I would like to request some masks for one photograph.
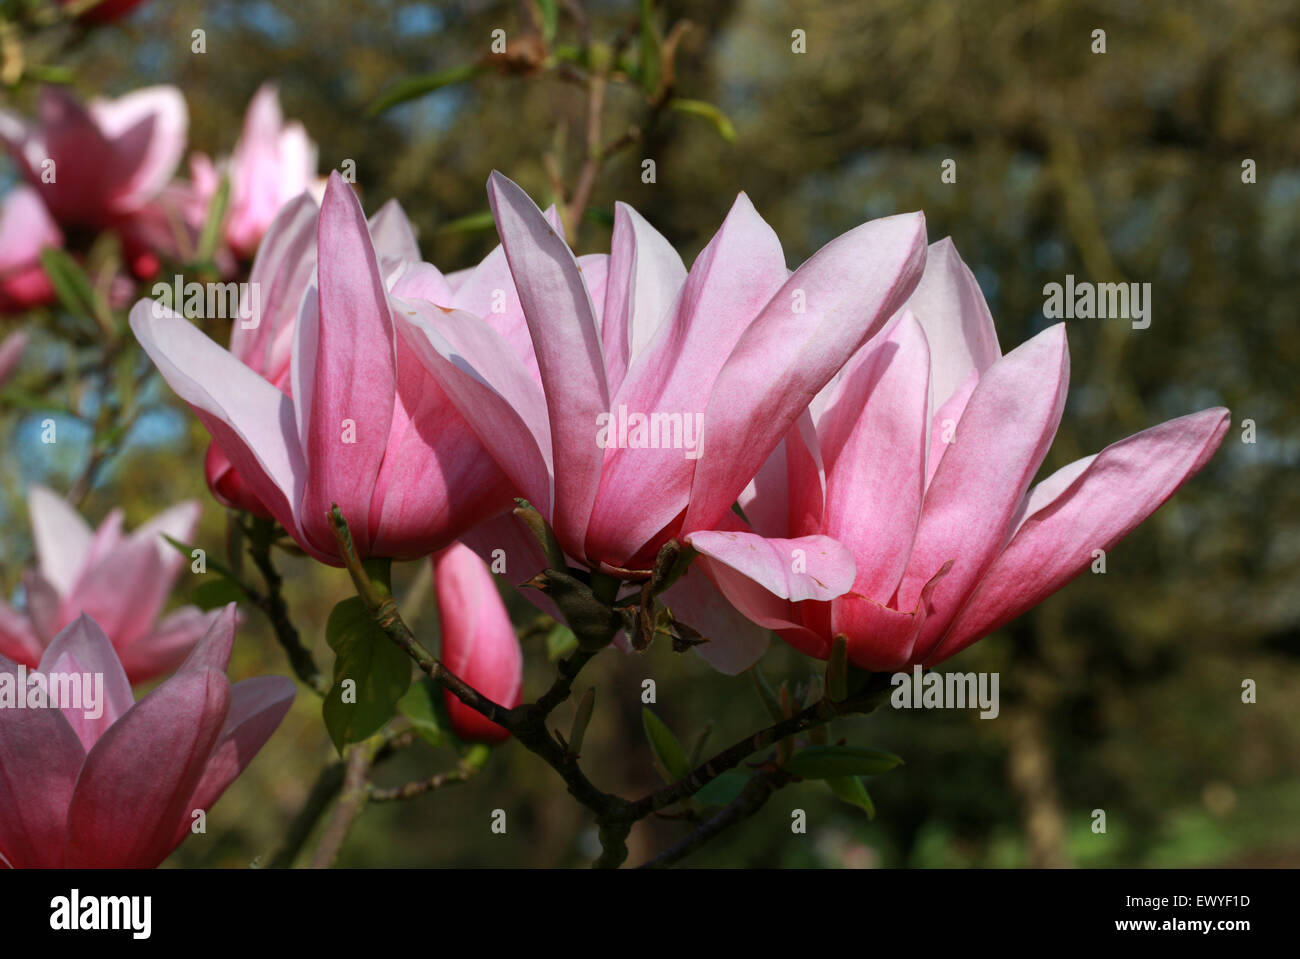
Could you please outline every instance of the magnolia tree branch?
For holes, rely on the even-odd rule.
[[[394,599],[385,586],[372,580],[357,555],[345,520],[336,505],[328,517],[346,566],[361,597],[380,629],[412,658],[426,675],[478,713],[508,730],[526,748],[539,756],[561,776],[573,797],[595,814],[602,848],[596,867],[618,867],[627,857],[626,839],[636,822],[695,795],[710,782],[748,758],[800,732],[819,727],[840,716],[868,713],[875,709],[888,689],[888,678],[882,674],[870,677],[861,689],[837,702],[828,695],[806,708],[739,741],[712,757],[681,779],[634,802],[598,789],[579,767],[578,758],[548,730],[547,719],[557,706],[569,698],[575,678],[598,650],[579,649],[560,663],[556,681],[539,700],[508,709],[490,700],[451,672],[416,639],[401,617]],[[675,862],[724,829],[756,811],[774,790],[795,778],[778,769],[755,777],[740,798],[701,826],[692,835],[664,854],[664,865]]]
[[[370,770],[384,741],[383,735],[376,735],[349,747],[345,761],[341,793],[333,815],[322,836],[312,860],[312,868],[320,869],[332,866],[352,825],[366,804],[370,794],[368,778]]]
[[[274,521],[254,516],[247,530],[249,554],[266,584],[267,592],[263,594],[239,582],[240,587],[253,604],[263,611],[272,625],[277,640],[284,650],[296,675],[319,695],[324,696],[330,688],[330,682],[317,666],[310,652],[303,644],[297,630],[291,622],[287,605],[282,594],[283,580],[274,566],[270,554],[274,536]]]
[[[724,831],[756,813],[776,791],[797,778],[778,770],[759,772],[751,778],[739,796],[716,814],[703,823],[689,835],[657,856],[643,864],[638,868],[660,868],[673,865]]]

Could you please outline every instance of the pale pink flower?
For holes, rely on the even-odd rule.
[[[27,666],[36,666],[54,637],[83,613],[90,615],[106,631],[132,683],[145,681],[175,668],[209,627],[217,614],[186,605],[163,617],[162,610],[185,564],[185,557],[163,539],[163,533],[185,544],[193,538],[199,515],[199,504],[188,500],[165,511],[128,535],[122,530],[122,510],[114,509],[94,531],[65,500],[45,488],[33,485],[27,496],[38,561],[37,568],[24,575],[25,616],[0,601],[0,654]]]
[[[1090,566],[1097,550],[1110,550],[1210,459],[1228,429],[1229,411],[1218,407],[1165,422],[1075,462],[1030,486],[1058,427],[1065,400],[1069,366],[1064,324],[1056,324],[1002,357],[989,311],[974,279],[947,239],[931,247],[923,280],[885,335],[857,355],[788,435],[738,501],[748,524],[733,516],[717,530],[687,535],[709,575],[738,609],[812,657],[827,658],[835,635],[845,635],[851,661],[868,670],[891,670],[940,662],[1032,607]],[[831,544],[823,551],[794,552],[816,534]],[[815,585],[790,571],[796,562],[815,572]]]
[[[22,183],[6,194],[0,207],[0,312],[7,313],[19,312],[51,302],[55,299],[55,291],[41,264],[40,255],[45,248],[62,248],[63,234],[46,209],[35,189]]]
[[[196,194],[207,203],[216,191],[223,175],[230,178],[230,197],[224,225],[225,240],[236,253],[243,257],[251,256],[282,207],[300,194],[312,191],[317,178],[318,150],[300,122],[284,122],[276,85],[267,82],[257,90],[249,104],[240,137],[230,157],[215,164],[204,155],[198,154],[191,158],[191,173]]]

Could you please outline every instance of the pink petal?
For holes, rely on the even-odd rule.
[[[104,733],[87,756],[68,809],[69,865],[84,868],[152,868],[170,853],[179,822],[188,817],[188,800],[195,792],[225,722],[230,700],[230,685],[223,674],[210,669],[183,670],[145,697]]]
[[[945,238],[929,246],[924,274],[907,304],[919,320],[931,345],[932,365],[930,410],[937,410],[967,378],[972,370],[982,373],[996,362],[1001,355],[991,314],[973,275],[958,254],[950,238]]]
[[[962,416],[956,440],[945,453],[926,495],[911,557],[899,588],[895,609],[914,608],[925,583],[950,559],[955,564],[932,595],[935,609],[928,618],[916,645],[923,654],[931,648],[1003,545],[1017,507],[1054,436],[1064,404],[1068,382],[1069,359],[1064,324],[1056,324],[1021,345],[985,371]]]
[[[393,411],[396,383],[393,330],[389,302],[361,206],[352,190],[336,171],[330,177],[319,218],[318,311],[305,310],[300,314],[295,357],[295,401],[303,405],[306,429],[302,437],[308,468],[299,514],[304,533],[319,549],[328,550],[334,539],[327,519],[334,503],[348,520],[359,555],[371,555],[371,503],[376,479],[387,448]],[[300,378],[310,369],[310,379]]]
[[[551,509],[551,435],[545,399],[540,387],[498,332],[471,314],[414,300],[395,299],[394,317],[399,333],[521,494],[546,516]]]
[[[952,442],[956,442],[956,430],[966,406],[979,380],[979,372],[972,369],[965,380],[960,384],[934,414],[930,425],[928,455],[927,454],[925,485],[927,489],[932,481],[944,453]]]
[[[687,274],[680,257],[668,242],[629,205],[619,202],[615,206],[609,270],[602,320],[602,338],[609,388],[616,396],[633,357],[640,354],[673,307]]]
[[[721,563],[741,573],[774,595],[792,602],[811,600],[826,602],[846,592],[853,584],[855,563],[852,554],[841,544],[827,536],[815,535],[789,539],[767,539],[752,533],[718,530],[691,532],[684,540],[716,563]]]
[[[240,477],[285,528],[303,538],[294,510],[301,497],[306,468],[298,437],[293,404],[285,395],[202,334],[192,324],[168,310],[157,308],[153,300],[140,300],[131,311],[130,321],[134,334],[173,390],[192,407],[232,462]]]
[[[600,480],[603,452],[595,443],[597,416],[610,407],[596,314],[578,264],[564,239],[548,224],[538,208],[516,184],[494,171],[488,182],[489,199],[533,341],[544,387],[556,466],[555,489],[551,521],[561,542],[576,556],[582,557],[587,524]]]
[[[61,710],[34,708],[0,708],[0,866],[61,868],[66,844],[65,828],[67,809],[84,756],[82,744]],[[0,655],[0,671],[17,683],[17,666]]]
[[[41,574],[59,593],[66,596],[71,592],[85,566],[94,534],[89,525],[62,497],[39,485],[29,487],[28,498],[29,515]]]
[[[367,221],[377,254],[382,258],[419,262],[421,258],[414,229],[397,199],[390,199]]]
[[[258,313],[232,322],[230,352],[269,381],[276,382],[289,366],[292,344],[292,328],[316,263],[316,242],[318,207],[310,195],[304,193],[285,205],[269,226],[255,256],[249,277],[250,288],[257,288]]]
[[[289,678],[277,676],[262,676],[236,683],[231,689],[229,710],[223,729],[192,796],[184,806],[185,814],[178,825],[171,844],[173,850],[191,831],[193,810],[209,811],[229,786],[244,770],[279,726],[292,704],[296,691],[294,684]]]
[[[117,214],[133,211],[158,194],[171,179],[179,164],[185,148],[188,128],[188,114],[184,98],[177,88],[170,86],[155,86],[136,90],[114,100],[96,100],[88,108],[110,144],[110,152],[98,161],[106,164],[107,174],[113,182],[112,210]]]
[[[0,657],[5,657],[14,662],[33,668],[38,665],[43,649],[42,644],[32,630],[26,618],[14,610],[6,603],[0,600]]]
[[[831,241],[796,271],[744,334],[714,383],[704,420],[705,440],[692,485],[690,506],[683,524],[684,529],[709,528],[726,510],[796,418],[857,349],[887,321],[911,291],[924,263],[924,218],[918,213],[871,221]],[[795,291],[804,292],[807,313],[794,313]]]
[[[1066,467],[1039,484],[1045,495],[1027,497],[1032,502],[1016,533],[993,562],[943,640],[927,658],[927,666],[946,658],[1030,609],[1089,567],[1096,549],[1108,551],[1165,502],[1186,480],[1203,468],[1216,451],[1230,424],[1230,413],[1225,408],[1213,408],[1171,420],[1117,442],[1094,456]]]
[[[662,320],[644,347],[634,356],[611,407],[615,414],[676,416],[681,422],[680,441],[675,433],[664,448],[611,446],[603,451],[604,469],[587,536],[587,553],[621,566],[633,560],[640,549],[676,519],[687,505],[692,479],[698,468],[699,433],[711,387],[743,333],[788,274],[778,238],[743,193],[739,195],[725,221],[696,260],[680,292],[673,315]],[[656,289],[651,305],[657,310],[665,295]],[[695,451],[686,449],[688,426]],[[595,420],[586,433],[592,441]]]
[[[67,721],[78,737],[85,751],[89,751],[104,732],[133,706],[135,702],[127,676],[110,640],[94,620],[83,614],[58,634],[44,652],[38,669],[43,673],[84,674],[102,677],[102,713],[94,719],[86,715],[87,708],[60,707]]]
[[[931,599],[934,589],[951,568],[952,563],[945,563],[923,587],[915,607],[909,610],[894,609],[853,591],[836,599],[832,605],[831,628],[835,635],[846,635],[849,660],[856,666],[873,671],[895,671],[916,662],[915,643],[932,607]]]
[[[901,321],[870,355],[870,362],[858,368],[852,396],[857,417],[828,474],[824,532],[849,548],[857,559],[857,575],[852,591],[883,603],[891,599],[908,564],[923,498],[926,422],[931,354],[921,327],[910,311],[905,310]]]
[[[212,627],[221,614],[220,610],[204,611],[194,606],[184,606],[167,615],[149,632],[118,651],[124,668],[133,683],[140,683],[174,671],[182,664],[198,642]]]

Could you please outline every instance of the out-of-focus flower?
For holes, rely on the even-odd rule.
[[[28,502],[39,566],[24,576],[26,616],[0,601],[0,654],[25,666],[36,666],[55,635],[83,613],[90,615],[107,632],[132,683],[145,681],[172,670],[184,659],[218,614],[184,606],[158,620],[184,564],[184,556],[162,538],[164,534],[185,543],[194,535],[200,506],[192,501],[173,506],[130,534],[123,533],[121,509],[114,509],[94,531],[66,501],[50,491],[36,485],[29,490]]]
[[[308,552],[327,563],[342,565],[327,516],[336,502],[348,521],[359,556],[422,559],[509,503],[510,485],[469,428],[394,330],[394,309],[405,301],[390,297],[387,286],[413,296],[444,280],[432,266],[381,255],[376,246],[389,247],[388,232],[401,233],[386,217],[372,235],[355,194],[336,172],[331,176],[319,216],[317,279],[308,286],[294,321],[288,396],[184,319],[146,299],[131,309],[131,328],[170,386],[193,408],[247,488]],[[266,343],[250,348],[274,353],[275,334],[268,327]]]
[[[441,660],[450,671],[481,693],[504,707],[512,708],[520,703],[522,691],[522,654],[518,639],[490,572],[482,560],[469,547],[456,543],[432,557],[433,572],[442,630]],[[469,741],[497,742],[509,738],[509,732],[464,704],[449,691],[443,691],[453,729],[459,738]]]
[[[108,23],[126,16],[145,1],[143,0],[102,0],[79,14],[77,18],[96,23]],[[59,0],[63,5],[68,6],[74,3],[84,3],[86,0]]]
[[[710,575],[737,609],[811,656],[827,658],[835,636],[845,635],[850,659],[865,670],[890,670],[942,661],[1039,603],[1087,568],[1097,550],[1109,550],[1209,461],[1228,427],[1229,411],[1218,407],[1165,422],[1066,466],[1030,487],[1057,430],[1069,382],[1065,325],[1054,325],[1002,357],[991,316],[971,273],[946,239],[930,249],[924,279],[887,334],[856,356],[764,466],[739,502],[748,523],[687,536]],[[822,534],[838,545],[821,560],[828,590],[814,591],[789,573],[799,544],[789,538]]]
[[[40,262],[40,252],[49,247],[63,247],[63,235],[45,207],[35,189],[22,183],[7,193],[0,205],[0,313],[19,312],[54,301],[55,291]]]
[[[4,387],[14,375],[19,367],[28,341],[26,332],[22,330],[16,330],[0,341],[0,388]]]
[[[666,540],[722,523],[737,495],[816,393],[904,301],[921,275],[925,254],[924,221],[918,213],[869,222],[830,242],[791,275],[776,236],[743,194],[688,274],[671,245],[628,206],[617,204],[611,255],[574,259],[554,219],[543,214],[515,183],[494,172],[487,186],[503,247],[449,293],[429,295],[397,313],[400,331],[516,486],[553,526],[562,549],[576,562],[603,573],[648,569]],[[719,635],[700,652],[727,672],[742,669],[761,653],[764,639],[739,645]]]
[[[0,790],[0,864],[15,868],[151,868],[160,864],[190,833],[196,811],[207,812],[242,772],[282,721],[294,698],[294,683],[285,677],[263,676],[231,685],[225,674],[234,638],[236,615],[233,603],[220,612],[177,673],[136,703],[112,643],[90,617],[82,615],[57,634],[37,666],[47,689],[79,687],[98,700],[91,710],[86,698],[42,706],[0,701]],[[0,688],[30,699],[32,687],[26,669],[0,656]]]
[[[65,89],[50,86],[41,90],[36,121],[29,123],[6,111],[0,111],[0,135],[23,173],[55,219],[62,225],[93,229],[116,228],[156,198],[172,178],[185,148],[189,117],[183,97],[174,86],[157,86],[136,90],[116,99],[94,99],[85,105]]]
[[[300,122],[284,122],[276,85],[268,82],[259,88],[249,103],[241,135],[230,157],[215,164],[205,154],[191,156],[191,174],[196,195],[201,199],[204,213],[224,174],[230,178],[230,197],[224,225],[225,240],[240,257],[251,256],[283,206],[306,191],[312,191],[317,179],[317,148]]]

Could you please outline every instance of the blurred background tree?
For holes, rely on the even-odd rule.
[[[997,721],[958,711],[876,712],[841,734],[898,751],[908,765],[870,784],[879,814],[873,822],[814,782],[782,791],[757,817],[694,856],[694,865],[829,866],[1079,865],[1083,866],[1300,865],[1300,588],[1296,307],[1300,289],[1300,4],[1278,0],[1233,3],[893,0],[869,3],[727,1],[655,5],[658,28],[690,20],[677,49],[676,94],[716,105],[735,128],[729,143],[710,120],[668,109],[647,122],[646,96],[611,87],[600,131],[610,141],[635,124],[642,138],[611,158],[594,187],[576,244],[582,253],[605,249],[613,202],[629,201],[692,260],[743,189],[782,238],[791,267],[863,219],[922,208],[933,241],[950,234],[985,290],[1005,352],[1045,326],[1043,285],[1065,279],[1152,283],[1152,325],[1136,331],[1124,320],[1070,320],[1072,379],[1063,425],[1042,474],[1163,419],[1220,403],[1233,409],[1233,427],[1213,463],[1108,557],[1105,575],[1086,574],[1034,611],[946,664],[946,669],[999,671],[1003,704]],[[548,151],[566,183],[582,160],[587,119],[583,90],[555,71],[504,64],[373,117],[367,109],[401,77],[452,71],[483,60],[496,28],[513,41],[530,33],[538,7],[475,0],[437,4],[396,0],[176,0],[146,4],[123,25],[90,33],[65,59],[79,89],[118,92],[149,83],[177,83],[190,103],[192,149],[229,151],[250,94],[267,78],[278,81],[286,115],[303,121],[319,145],[322,172],[351,160],[368,210],[396,195],[418,227],[423,255],[447,272],[472,265],[495,245],[483,184],[498,168],[541,199],[555,192]],[[369,807],[344,847],[341,866],[578,864],[598,851],[594,829],[554,776],[518,745],[505,745],[473,782],[414,800]],[[657,711],[687,743],[710,721],[715,748],[764,722],[747,677],[725,678],[660,644],[644,655],[603,654],[582,681],[600,689],[584,757],[603,788],[637,795],[656,782],[641,728],[641,680],[657,680]],[[333,757],[315,698],[304,691],[285,725],[210,817],[208,840],[185,843],[171,865],[239,865],[271,855],[320,768]],[[205,501],[204,542],[220,544],[225,519],[202,485],[204,431],[153,381],[158,409],[141,418],[84,503],[92,519],[122,502],[131,524],[186,494]],[[83,466],[75,445],[56,456],[36,441],[40,410],[7,415],[5,587],[29,554],[20,494],[31,481],[68,489]],[[323,663],[325,614],[350,588],[343,572],[286,562],[290,608]],[[639,2],[560,4],[559,42],[616,37],[637,29]],[[250,610],[231,675],[287,669],[260,614]],[[400,569],[398,586],[417,631],[432,636],[427,563]],[[420,745],[380,770],[384,782],[419,778],[449,761]],[[807,681],[813,666],[777,641],[759,666],[772,680]],[[655,820],[632,832],[630,863],[647,858],[686,827]],[[526,640],[526,694],[538,693],[551,673],[541,639]],[[32,353],[51,368],[66,361],[50,339]],[[808,810],[808,835],[791,836],[790,810]],[[510,817],[505,836],[487,828],[496,808]],[[192,30],[206,31],[206,54],[191,53]],[[1241,702],[1245,679],[1257,683],[1257,703]],[[643,159],[655,160],[655,182],[643,183]],[[1094,809],[1106,812],[1106,833],[1093,832]],[[1257,182],[1242,182],[1245,159],[1256,164]],[[1244,420],[1254,421],[1257,442],[1243,442]],[[514,596],[521,624],[534,615]]]

